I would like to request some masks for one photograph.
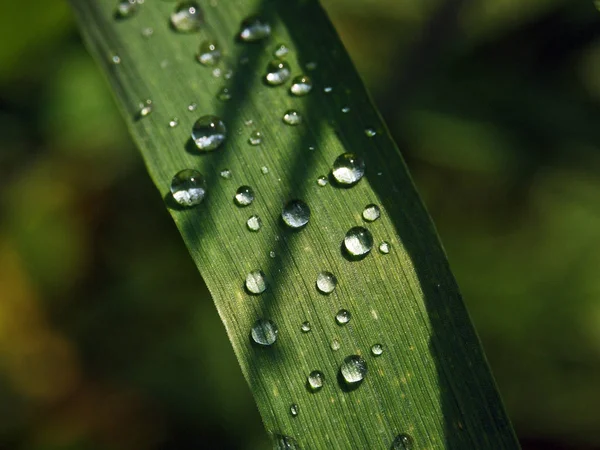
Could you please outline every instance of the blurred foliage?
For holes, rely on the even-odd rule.
[[[0,376],[0,447],[22,449],[192,449],[211,441],[213,448],[266,448],[261,423],[209,296],[128,137],[102,76],[83,48],[65,3],[60,0],[31,0],[25,10],[19,2],[0,3]],[[600,16],[592,1],[551,0],[489,1],[327,0],[325,4],[404,153],[417,184],[436,223],[509,410],[525,448],[600,449],[600,383],[600,282],[595,273],[600,262],[600,126]]]

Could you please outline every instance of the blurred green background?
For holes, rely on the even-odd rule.
[[[0,449],[207,449],[259,449],[269,447],[257,412],[209,296],[128,135],[101,74],[84,49],[67,5],[62,0],[33,0],[0,2]],[[324,3],[400,146],[424,200],[435,221],[524,449],[600,449],[600,15],[592,1],[564,0],[328,0]]]

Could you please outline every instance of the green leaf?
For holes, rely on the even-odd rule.
[[[519,448],[478,341],[432,224],[414,188],[400,154],[370,100],[334,30],[316,1],[228,1],[202,2],[206,25],[197,33],[179,34],[168,26],[175,3],[146,1],[131,19],[114,20],[114,0],[72,0],[87,45],[107,75],[130,130],[143,155],[146,165],[211,293],[269,434],[291,436],[303,448],[390,448],[396,435],[407,432],[414,440],[415,448],[510,449]],[[269,88],[262,79],[277,43],[284,43],[291,49],[287,57],[294,75],[308,73],[316,86],[311,94],[298,98],[289,94],[289,84]],[[207,198],[197,208],[178,209],[168,192],[172,175],[184,168],[198,169],[207,179]],[[196,118],[213,113],[224,119],[229,131],[223,148],[202,156],[195,150],[189,134]],[[352,188],[341,188],[333,182],[321,187],[316,178],[329,174],[336,156],[351,151],[365,158],[368,175]],[[345,256],[341,245],[346,232],[353,226],[366,226],[376,238],[374,250],[358,262]],[[257,12],[274,26],[270,39],[249,45],[236,39],[242,19]],[[287,229],[281,218],[282,206],[291,199],[303,199],[313,212],[308,226],[298,231]],[[345,357],[357,354],[365,358],[369,372],[360,387],[351,390],[340,378],[339,368]],[[201,41],[215,39],[225,52],[220,75],[194,60]],[[250,329],[259,318],[273,320],[279,329],[276,343],[263,349],[251,344]],[[251,295],[244,290],[245,275],[259,268],[267,275],[268,289],[260,295]],[[315,287],[318,272],[331,270],[340,282],[333,293],[323,296]],[[234,205],[233,196],[240,185],[252,185],[257,199],[245,209]],[[314,393],[307,390],[307,374],[318,369],[326,376],[323,389]],[[381,205],[382,218],[367,224],[360,215],[369,203]],[[281,120],[287,109],[297,109],[305,120],[297,127],[285,125]],[[255,213],[262,218],[263,227],[255,234],[246,228],[246,220]],[[345,327],[337,324],[334,317],[341,308],[350,311],[353,317]],[[139,103],[151,98],[153,113],[139,119]],[[253,147],[246,141],[255,129],[263,134],[262,144]],[[215,95],[226,85],[232,99],[223,103]],[[382,356],[374,357],[369,350],[377,342],[385,347]],[[391,244],[390,254],[379,254],[377,246],[384,240]],[[220,178],[219,172],[226,168],[232,171],[231,179]],[[310,333],[299,329],[304,320],[312,324]],[[290,415],[290,405],[298,404],[298,417]],[[378,131],[374,137],[364,134],[369,126]],[[180,122],[176,128],[167,126],[174,116]],[[341,343],[338,351],[330,348],[334,339]],[[120,55],[120,64],[111,63],[114,53]],[[153,28],[151,37],[142,35],[145,28]],[[189,104],[198,103],[197,111],[188,111]]]

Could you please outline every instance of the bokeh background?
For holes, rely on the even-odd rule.
[[[125,129],[103,77],[83,47],[67,4],[61,0],[0,1],[0,449],[138,450],[202,448],[208,442],[221,449],[259,449],[269,447],[261,423],[210,298]],[[600,14],[591,0],[325,0],[326,7],[399,144],[441,236],[524,449],[600,449]]]

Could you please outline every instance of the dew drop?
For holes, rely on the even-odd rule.
[[[191,136],[197,148],[203,152],[215,150],[224,142],[227,132],[224,122],[216,116],[212,115],[207,115],[201,117],[194,123]]]
[[[195,103],[190,103],[187,108],[188,110],[188,111],[192,112],[196,110],[197,108],[197,104]]]
[[[363,381],[366,376],[367,372],[367,365],[365,360],[361,357],[357,355],[352,355],[346,357],[340,367],[340,372],[343,378],[348,385],[355,385]]]
[[[365,164],[363,159],[351,153],[344,153],[336,158],[333,165],[332,175],[340,185],[351,186],[357,183],[364,176],[365,170]]]
[[[414,442],[411,436],[407,434],[403,433],[398,435],[397,435],[392,443],[391,450],[412,450],[413,448]]]
[[[311,80],[307,75],[301,75],[294,78],[291,85],[290,90],[291,93],[296,96],[303,96],[309,93],[313,89],[313,84]]]
[[[346,113],[350,112],[350,107],[346,106],[344,106],[345,107],[342,107],[341,111],[343,112],[341,113]]]
[[[372,222],[380,218],[380,209],[378,205],[374,204],[370,204],[365,207],[365,208],[362,213],[362,216],[365,221]]]
[[[325,378],[323,373],[321,371],[315,370],[310,373],[307,380],[309,388],[314,392],[316,392],[322,389],[324,382]]]
[[[330,344],[330,348],[334,351],[338,351],[339,350],[341,346],[339,341],[337,339],[333,339]]]
[[[274,436],[273,450],[300,450],[300,447],[296,440],[291,437],[278,434]]]
[[[277,58],[282,58],[286,56],[289,52],[289,48],[284,44],[282,43],[277,45],[273,53],[273,55]]]
[[[311,331],[311,326],[310,322],[306,321],[301,324],[301,330],[303,333],[307,333]]]
[[[119,55],[117,54],[113,54],[110,59],[111,63],[115,65],[119,65],[121,63],[121,59]]]
[[[368,137],[374,137],[377,133],[375,129],[370,127],[365,129],[365,135]]]
[[[275,251],[272,251],[272,249],[269,253],[269,255],[271,258],[275,258],[276,256],[276,255]]]
[[[217,78],[221,77],[222,71],[220,68],[214,68],[212,71],[212,76],[216,78]]]
[[[138,4],[137,0],[123,0],[119,1],[115,10],[115,17],[119,19],[123,19],[131,17],[137,12],[137,8]]]
[[[247,226],[250,231],[259,231],[262,225],[262,221],[258,215],[251,215],[247,221]]]
[[[257,344],[264,346],[269,346],[275,343],[276,339],[277,339],[278,329],[276,325],[273,321],[266,319],[258,319],[252,327],[251,334],[253,341]]]
[[[253,270],[247,275],[245,284],[247,289],[250,293],[258,295],[262,293],[266,290],[267,286],[266,281],[266,276],[262,270]]]
[[[267,66],[267,72],[265,76],[265,80],[269,85],[276,86],[284,83],[290,78],[291,74],[291,70],[289,65],[286,61],[280,60],[272,60]]]
[[[295,110],[290,110],[286,111],[283,117],[283,122],[289,125],[295,126],[300,124],[302,121],[302,116]]]
[[[239,187],[235,195],[234,200],[237,205],[243,207],[250,205],[254,200],[255,196],[254,191],[250,186],[242,185],[244,186]]]
[[[174,30],[181,32],[194,32],[199,30],[203,23],[203,14],[197,2],[193,1],[185,1],[177,4],[176,8],[170,17],[171,24]]]
[[[228,88],[227,87],[223,87],[217,94],[217,99],[219,99],[221,101],[227,101],[231,99],[231,94]]]
[[[323,92],[326,93],[330,93],[334,90],[333,89],[331,86],[327,86],[323,88]]]
[[[251,145],[256,146],[262,143],[262,134],[261,132],[256,130],[257,131],[252,132],[249,138],[248,139],[248,143]]]
[[[240,40],[247,42],[255,42],[266,38],[271,35],[271,27],[269,23],[257,16],[251,16],[242,21],[240,29],[239,36]]]
[[[221,57],[221,51],[219,47],[215,41],[208,40],[201,43],[197,57],[197,61],[206,66],[214,66],[220,61]]]
[[[190,169],[185,169],[178,172],[172,179],[170,189],[172,195],[175,201],[181,206],[190,207],[200,204],[203,200],[206,194],[206,182],[204,177],[200,172]]]
[[[345,325],[350,321],[352,316],[350,312],[344,309],[342,309],[336,314],[335,319],[338,325]]]
[[[146,27],[142,29],[141,33],[143,38],[149,39],[153,36],[154,32],[154,29],[150,27]]]
[[[178,126],[179,124],[179,119],[175,117],[171,119],[170,120],[168,124],[169,128],[174,128]]]
[[[363,227],[358,226],[350,229],[346,234],[344,241],[344,247],[349,254],[356,257],[364,257],[372,250],[373,244],[373,237],[370,231]]]
[[[391,247],[390,243],[386,241],[382,241],[379,246],[379,249],[380,253],[385,254],[389,254]]]
[[[333,273],[326,271],[321,271],[317,277],[316,284],[317,288],[321,293],[325,294],[329,294],[334,291],[337,285],[337,279]]]
[[[285,224],[289,227],[294,229],[298,229],[304,227],[309,221],[311,212],[309,207],[304,201],[300,200],[290,200],[284,207],[282,213],[282,218]]]
[[[317,63],[313,61],[309,61],[311,62],[306,63],[306,69],[310,71],[312,71],[316,69],[317,67]]]
[[[152,101],[148,98],[146,101],[139,104],[138,107],[138,118],[142,118],[146,117],[152,113],[153,109]]]
[[[230,170],[228,169],[224,169],[220,171],[220,176],[225,179],[230,179],[232,176],[232,174]]]
[[[297,417],[299,413],[299,407],[297,404],[294,404],[290,405],[290,413],[292,417]]]
[[[322,187],[326,186],[328,183],[328,181],[326,177],[324,176],[320,176],[317,180],[317,184]]]
[[[269,173],[269,171],[268,167],[264,166],[262,166],[261,168],[261,172],[264,176],[265,175]]]
[[[376,343],[371,348],[371,352],[373,356],[378,356],[382,355],[383,351],[383,347],[382,344]]]

